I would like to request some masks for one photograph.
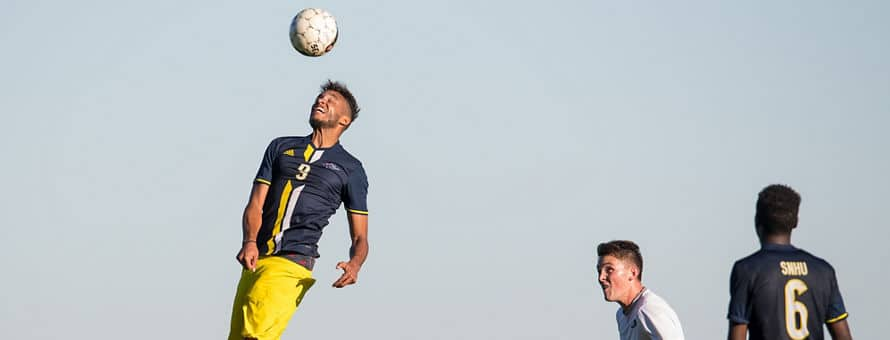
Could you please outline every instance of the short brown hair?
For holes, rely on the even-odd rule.
[[[633,242],[628,240],[614,240],[609,242],[601,243],[597,246],[597,253],[599,257],[608,256],[613,256],[623,261],[629,261],[637,266],[638,270],[638,280],[642,280],[643,264],[643,259],[639,249],[639,246]]]

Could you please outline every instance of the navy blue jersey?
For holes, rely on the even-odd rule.
[[[257,244],[260,254],[270,255],[285,252],[318,257],[317,244],[325,227],[342,202],[348,213],[368,214],[366,198],[368,185],[367,177],[360,161],[348,153],[339,143],[327,149],[313,147],[310,136],[302,137],[282,137],[274,139],[267,148],[254,181],[270,185],[262,211],[262,223],[257,238]]]
[[[730,280],[730,288],[731,298],[729,306],[728,319],[734,323],[747,324],[751,340],[805,339],[818,340],[824,339],[823,324],[828,324],[845,319],[847,315],[839,289],[833,267],[825,261],[791,245],[764,244],[759,251],[736,262],[733,267]]]

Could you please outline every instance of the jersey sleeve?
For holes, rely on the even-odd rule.
[[[676,316],[672,311],[647,308],[640,309],[639,319],[644,329],[649,335],[652,340],[684,340],[685,338],[679,321]]]
[[[273,167],[275,160],[279,153],[277,151],[279,138],[270,142],[266,149],[258,170],[254,182],[270,185],[272,180],[273,172]]]
[[[730,300],[727,318],[732,322],[740,324],[748,324],[750,319],[750,312],[751,314],[749,299],[749,281],[751,277],[744,269],[742,265],[737,262],[733,266],[730,278]]]
[[[366,174],[363,167],[359,166],[351,171],[348,178],[346,186],[346,190],[344,190],[342,199],[346,210],[351,213],[367,215],[368,213],[367,201],[368,181]]]
[[[831,294],[825,322],[829,324],[843,320],[847,318],[848,314],[845,308],[841,294],[838,285],[834,269],[832,267],[830,280],[831,286]]]

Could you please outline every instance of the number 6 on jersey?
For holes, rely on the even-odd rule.
[[[805,339],[810,335],[807,327],[808,313],[806,305],[799,301],[797,301],[797,297],[806,292],[808,288],[805,282],[799,279],[789,279],[786,284],[784,289],[785,305],[785,320],[787,333],[791,339],[798,340]]]

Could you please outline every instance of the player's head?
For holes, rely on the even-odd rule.
[[[311,108],[310,115],[310,125],[315,129],[341,127],[343,131],[350,126],[352,122],[356,120],[360,110],[355,98],[345,85],[334,81],[329,80],[321,86],[320,92]]]
[[[638,246],[633,241],[617,240],[599,244],[597,248],[598,260],[597,267],[599,284],[603,290],[605,301],[618,302],[624,305],[630,304],[642,288],[641,280],[643,265],[643,260]]]
[[[798,214],[801,198],[798,193],[788,186],[778,184],[774,184],[766,187],[759,193],[756,205],[755,224],[758,234],[762,238],[772,235],[789,235],[798,222]]]

